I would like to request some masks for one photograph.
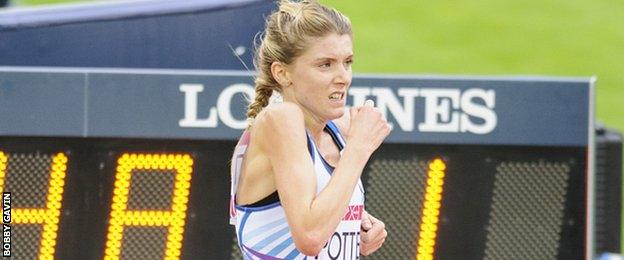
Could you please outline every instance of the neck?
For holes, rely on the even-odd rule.
[[[317,117],[316,117],[304,109],[304,117],[306,130],[307,128],[310,133],[311,137],[316,141],[318,141],[323,133],[325,127],[327,122]]]
[[[301,109],[304,115],[304,119],[305,127],[309,132],[314,141],[318,141],[323,133],[325,127],[327,123],[327,121],[321,118],[310,111],[290,97],[288,94],[283,95],[283,100],[287,102],[291,102],[297,104]]]

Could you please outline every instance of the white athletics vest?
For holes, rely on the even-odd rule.
[[[348,207],[342,220],[318,256],[306,256],[299,252],[295,247],[287,222],[284,210],[279,201],[271,204],[259,207],[246,207],[235,204],[236,189],[245,152],[250,139],[249,134],[246,130],[236,147],[232,160],[231,177],[230,224],[235,225],[239,246],[245,259],[359,259],[360,230],[362,214],[364,209],[364,190],[360,180],[355,188]],[[317,195],[326,186],[331,177],[332,169],[321,156],[308,134],[308,148],[313,161],[317,180]],[[326,128],[342,152],[345,142],[337,127],[330,121]]]

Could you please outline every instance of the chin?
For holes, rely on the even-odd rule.
[[[333,110],[330,115],[328,119],[331,120],[335,120],[340,118],[344,115],[345,111],[345,107],[341,107],[340,109]]]

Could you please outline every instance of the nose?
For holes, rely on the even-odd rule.
[[[347,86],[349,86],[352,78],[352,72],[348,64],[344,64],[341,66],[335,66],[337,67],[336,72],[334,79],[335,79],[335,83]]]

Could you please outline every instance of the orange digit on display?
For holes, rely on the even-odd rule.
[[[66,173],[68,157],[63,153],[58,153],[53,156],[46,202],[46,208],[16,208],[12,209],[12,223],[17,224],[39,224],[43,225],[42,233],[40,243],[38,259],[53,259],[57,237],[59,220]],[[4,190],[5,178],[7,173],[8,157],[4,152],[0,151],[0,190]]]
[[[116,172],[110,218],[107,235],[105,254],[105,259],[119,259],[121,254],[121,247],[124,227],[132,226],[137,227],[167,227],[165,259],[179,259],[181,254],[182,242],[192,170],[193,161],[190,155],[170,154],[131,154],[125,153],[118,160]],[[171,210],[127,210],[131,178],[133,170],[175,170],[175,177]]]
[[[435,241],[437,234],[444,181],[446,165],[442,159],[434,159],[429,165],[427,173],[427,183],[425,192],[418,243],[417,248],[417,260],[426,260],[433,259],[433,255],[435,250]]]

